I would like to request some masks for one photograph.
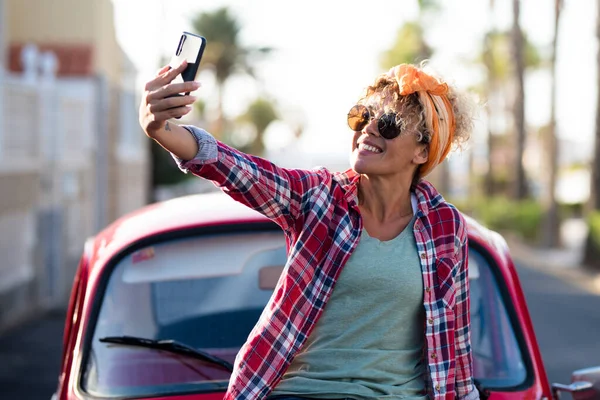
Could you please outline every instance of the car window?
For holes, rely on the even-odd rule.
[[[81,387],[87,392],[96,396],[109,397],[154,395],[181,392],[226,389],[230,373],[220,366],[188,356],[140,347],[100,342],[100,338],[126,336],[160,340],[174,340],[233,363],[236,354],[260,316],[272,293],[271,289],[261,288],[260,271],[264,268],[283,267],[286,260],[285,238],[281,231],[206,235],[166,241],[137,250],[121,259],[113,269],[105,290],[86,361]]]
[[[136,250],[120,259],[112,270],[102,298],[90,345],[86,346],[81,386],[84,391],[99,397],[137,396],[224,390],[227,386],[230,373],[221,366],[185,355],[142,347],[100,342],[100,338],[126,336],[160,340],[174,340],[233,363],[236,354],[259,318],[286,260],[285,239],[280,231],[237,233],[197,236],[168,240]],[[470,250],[470,262],[472,342],[475,376],[484,386],[498,388],[515,386],[524,381],[526,370],[491,266],[479,252]]]
[[[493,267],[483,253],[471,248],[469,254],[469,273],[471,304],[471,341],[474,369],[474,377],[480,381],[485,388],[492,389],[506,389],[517,386],[523,383],[527,376],[527,370],[512,326],[509,319],[506,305],[503,301],[499,285]]]

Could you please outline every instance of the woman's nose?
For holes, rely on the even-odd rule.
[[[378,119],[376,118],[371,118],[367,124],[363,129],[364,132],[370,135],[372,135],[379,136],[378,125]]]

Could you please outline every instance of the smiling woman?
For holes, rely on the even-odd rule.
[[[185,67],[185,63],[174,69],[163,68],[156,77],[146,84],[139,118],[146,135],[172,153],[182,170],[210,180],[237,201],[265,215],[280,226],[286,234],[287,252],[286,266],[263,313],[237,355],[225,399],[260,399],[280,396],[319,399],[384,397],[414,399],[479,399],[473,380],[473,365],[470,341],[470,302],[466,224],[461,213],[446,201],[424,177],[446,158],[451,149],[468,139],[471,119],[460,98],[446,83],[414,65],[402,64],[379,76],[348,115],[348,122],[354,133],[351,138],[351,169],[335,174],[324,168],[308,170],[282,168],[262,158],[250,156],[220,142],[199,127],[174,125],[168,119],[187,114],[195,97],[170,95],[197,89],[193,82],[171,83]]]
[[[421,149],[425,149],[427,158],[418,166],[415,177],[423,177],[429,174],[436,165],[443,161],[453,146],[457,148],[469,139],[472,128],[472,108],[468,97],[421,70],[409,65],[401,65],[390,70],[388,74],[381,75],[372,86],[369,86],[363,99],[351,109],[348,115],[348,123],[353,132],[362,132],[371,121],[376,121],[380,137],[385,140],[382,144],[395,144],[392,140],[399,136],[412,134],[416,136],[416,144],[422,144]],[[365,143],[366,149],[376,153],[383,153],[383,148],[370,143]],[[410,141],[400,147],[406,147],[414,141]]]

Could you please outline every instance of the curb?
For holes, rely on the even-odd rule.
[[[511,255],[515,263],[527,268],[530,268],[551,275],[568,282],[578,287],[591,294],[600,296],[600,273],[590,271],[583,267],[580,262],[580,254],[576,251],[572,250],[552,249],[541,249],[533,248],[523,243],[520,239],[508,236],[505,236]]]

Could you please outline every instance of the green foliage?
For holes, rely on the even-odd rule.
[[[207,44],[204,54],[202,64],[213,68],[218,86],[217,113],[216,120],[210,132],[219,140],[225,140],[228,135],[227,129],[229,124],[223,112],[223,95],[225,82],[235,73],[242,72],[254,77],[253,66],[259,58],[273,51],[268,47],[243,47],[239,38],[241,27],[236,18],[229,11],[227,6],[214,11],[202,13],[191,20],[192,24],[195,31],[207,39]]]
[[[425,11],[437,11],[440,9],[440,5],[438,1],[436,0],[418,0],[418,3],[419,9],[421,13]]]
[[[214,68],[217,80],[220,84],[224,83],[232,74],[239,70],[254,76],[252,65],[255,58],[270,53],[273,49],[269,47],[263,47],[255,48],[242,46],[239,39],[241,27],[235,16],[230,13],[228,7],[224,7],[211,12],[206,12],[200,14],[192,20],[192,24],[195,31],[207,39],[207,45],[203,57],[203,64],[210,65]]]
[[[212,12],[202,13],[192,20],[192,24],[196,32],[206,38],[208,44],[203,56],[203,63],[214,67],[218,82],[222,83],[232,74],[239,63],[243,63],[242,56],[243,52],[239,45],[239,37],[240,27],[235,17],[230,14],[228,8],[224,7]]]
[[[404,63],[416,63],[428,59],[432,54],[432,50],[425,41],[423,29],[418,22],[407,22],[398,31],[396,39],[391,48],[383,53],[381,57],[380,63],[383,69],[388,69],[396,65]]]
[[[248,107],[247,111],[242,115],[241,119],[252,124],[258,132],[264,132],[270,123],[279,118],[273,102],[272,102],[264,98],[256,98]]]
[[[588,225],[589,229],[590,242],[594,245],[598,252],[600,252],[600,211],[597,210],[590,213],[587,220]]]
[[[475,61],[483,64],[490,68],[494,79],[498,81],[506,81],[510,76],[514,63],[511,44],[511,33],[508,31],[498,31],[494,30],[487,33],[484,38],[484,48],[482,52]],[[534,46],[524,33],[523,35],[525,67],[531,69],[539,68],[543,61],[538,48]],[[489,66],[487,60],[493,60],[493,64]]]
[[[600,210],[593,210],[588,216],[587,222],[589,230],[585,246],[583,263],[588,268],[595,271],[600,271]]]
[[[540,230],[544,211],[541,203],[533,200],[527,200],[517,201],[509,199],[505,197],[483,197],[475,199],[471,199],[465,202],[461,202],[454,203],[459,209],[468,215],[470,215],[486,227],[499,232],[511,232],[516,234],[525,240],[531,242],[537,242],[540,236]]]
[[[177,167],[175,162],[169,153],[154,141],[151,141],[152,176],[152,187],[155,188],[161,185],[171,185],[179,183],[189,178],[190,175],[182,173]]]
[[[249,106],[245,113],[238,118],[238,121],[248,123],[254,128],[256,135],[248,151],[253,154],[260,155],[263,153],[264,149],[264,141],[263,143],[264,134],[267,128],[271,123],[280,118],[273,102],[264,98],[256,98]]]
[[[194,104],[194,108],[197,114],[200,119],[204,120],[206,116],[205,114],[206,110],[206,103],[205,101],[201,99],[197,99]]]

